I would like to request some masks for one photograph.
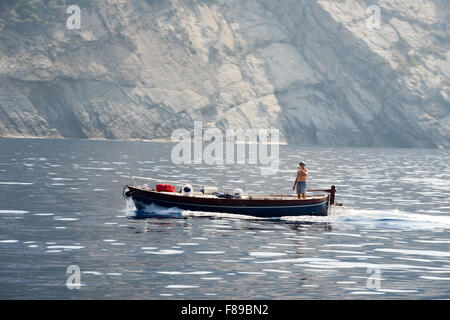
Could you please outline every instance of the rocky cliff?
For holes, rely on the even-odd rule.
[[[193,128],[193,120],[203,120],[204,125],[224,128],[279,128],[283,140],[294,144],[423,147],[450,147],[450,3],[446,0],[384,0],[376,1],[354,0],[186,0],[74,1],[81,9],[81,30],[69,30],[66,26],[68,4],[63,0],[30,0],[24,1],[2,0],[0,4],[0,136],[66,137],[72,138],[139,139],[168,138],[176,128]],[[380,10],[380,27],[369,28],[367,7],[376,4]]]

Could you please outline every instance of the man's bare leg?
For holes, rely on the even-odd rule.
[[[302,193],[303,200],[304,199],[306,199],[306,193]]]
[[[298,199],[301,199],[301,193],[298,193],[297,195]]]

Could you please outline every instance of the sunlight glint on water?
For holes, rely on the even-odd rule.
[[[449,282],[450,258],[448,247],[450,240],[449,168],[450,156],[447,150],[330,148],[280,146],[281,165],[277,176],[262,177],[257,166],[175,166],[170,163],[171,144],[160,143],[56,140],[0,139],[0,191],[0,298],[65,299],[99,298],[200,299],[266,298],[291,299],[309,298],[342,299],[450,298]],[[329,188],[332,183],[337,187],[337,201],[345,204],[341,207],[335,207],[328,217],[284,217],[280,219],[259,219],[251,217],[218,213],[196,212],[151,206],[145,216],[138,215],[132,202],[122,197],[122,189],[132,175],[149,176],[239,188],[252,193],[290,193],[298,160],[306,160],[310,173],[309,188]],[[69,290],[66,286],[68,265],[78,265],[81,271],[81,290]],[[381,271],[380,288],[370,288],[367,281],[373,268]]]

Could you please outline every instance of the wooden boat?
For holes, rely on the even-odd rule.
[[[335,188],[334,186],[326,190],[308,190],[308,192],[326,192],[324,194],[309,196],[305,199],[297,199],[297,195],[283,195],[279,194],[259,195],[259,194],[236,197],[219,197],[212,195],[206,195],[201,192],[195,192],[188,196],[180,192],[158,192],[154,188],[150,188],[146,185],[142,186],[137,186],[134,182],[135,178],[150,180],[162,181],[157,179],[137,177],[133,177],[132,184],[124,187],[123,193],[126,198],[131,197],[137,209],[141,211],[145,211],[146,207],[153,204],[163,207],[170,208],[175,207],[191,211],[216,212],[247,215],[258,217],[270,217],[293,216],[307,215],[324,216],[328,215],[329,207],[334,204]]]

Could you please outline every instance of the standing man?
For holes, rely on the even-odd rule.
[[[297,172],[296,178],[292,190],[296,189],[298,197],[298,199],[302,199],[300,198],[306,199],[306,190],[307,186],[306,181],[307,181],[308,171],[305,167],[306,164],[302,161],[299,164],[299,169]]]

